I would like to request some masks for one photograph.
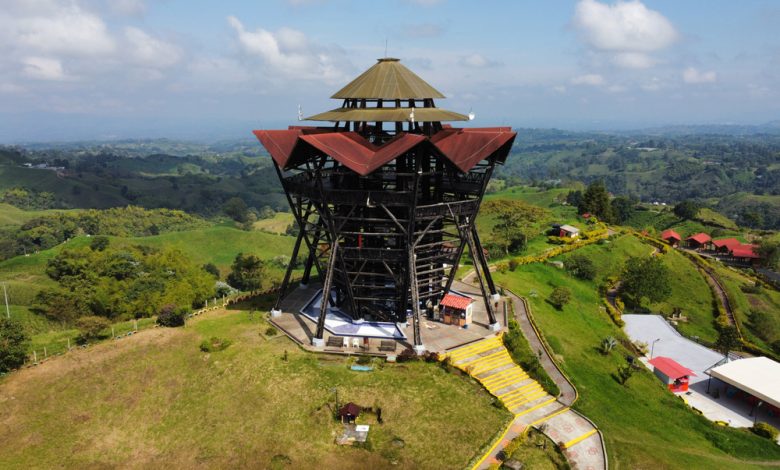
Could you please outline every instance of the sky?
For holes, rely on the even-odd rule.
[[[625,129],[681,124],[759,124],[780,120],[780,2],[741,0],[525,1],[391,0],[357,1],[337,0],[0,0],[0,143],[163,137],[206,140],[243,137],[256,128],[282,128],[297,122],[299,104],[306,116],[340,106],[328,97],[386,54],[395,57],[448,97],[436,105],[462,113],[475,112],[477,126],[553,127],[578,130]]]

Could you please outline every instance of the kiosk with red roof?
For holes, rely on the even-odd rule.
[[[459,326],[464,326],[472,323],[472,314],[474,299],[468,297],[449,293],[443,296],[440,304],[442,320],[445,324],[451,324]]]
[[[657,377],[668,386],[669,390],[675,393],[688,391],[689,381],[690,376],[697,376],[694,372],[678,363],[669,357],[659,356],[648,361],[654,368],[654,372]]]

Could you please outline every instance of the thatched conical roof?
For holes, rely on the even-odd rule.
[[[381,99],[385,100],[404,99],[446,98],[438,91],[409,69],[400,63],[399,59],[393,58],[381,58],[378,62],[340,90],[330,97],[336,99]]]

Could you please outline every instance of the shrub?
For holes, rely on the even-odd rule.
[[[591,259],[584,255],[580,254],[574,254],[564,261],[564,266],[571,274],[580,279],[587,280],[593,280],[596,276],[597,273],[595,265]]]
[[[752,432],[762,437],[770,439],[774,441],[777,439],[779,431],[771,425],[765,422],[759,422],[749,429],[752,431]]]
[[[559,310],[571,300],[572,294],[570,289],[564,286],[557,286],[552,292],[548,299],[552,305],[559,309]]]
[[[86,316],[79,318],[76,322],[76,326],[80,332],[80,342],[85,342],[100,337],[102,331],[112,326],[107,318],[96,316]]]
[[[188,310],[184,308],[177,308],[176,305],[168,304],[163,307],[158,315],[157,322],[159,325],[167,327],[177,327],[185,325],[185,316]]]
[[[6,372],[18,368],[24,363],[29,339],[25,333],[21,324],[6,318],[0,318],[0,372]]]
[[[266,336],[275,336],[278,334],[278,330],[274,327],[272,326],[268,326],[270,327],[266,328],[265,333]]]
[[[362,365],[366,365],[370,363],[372,359],[370,356],[359,356],[356,361],[357,364]]]
[[[209,340],[205,340],[201,343],[199,347],[202,352],[213,352],[225,350],[231,343],[229,340],[221,338],[215,336],[210,338]]]

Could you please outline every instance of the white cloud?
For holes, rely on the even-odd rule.
[[[30,78],[42,80],[63,80],[67,78],[62,66],[62,64],[59,60],[42,57],[28,57],[22,60],[24,74]]]
[[[574,85],[579,85],[600,86],[605,84],[605,80],[601,75],[597,74],[585,74],[571,79],[571,83]]]
[[[174,45],[153,37],[138,28],[132,27],[126,27],[124,32],[129,48],[129,57],[134,60],[137,64],[147,67],[156,68],[166,68],[176,64],[181,59],[182,53],[180,49]]]
[[[282,28],[275,33],[259,28],[253,31],[247,31],[241,22],[235,16],[229,16],[228,21],[231,27],[235,30],[239,44],[245,53],[259,58],[276,73],[292,78],[324,80],[330,82],[336,82],[345,80],[344,70],[347,62],[341,53],[311,43],[303,32],[288,28]]]
[[[691,84],[712,83],[717,81],[717,75],[715,71],[700,71],[693,67],[687,67],[683,72],[683,81],[686,83]]]
[[[474,53],[460,58],[459,63],[464,66],[474,68],[482,68],[495,66],[500,65],[500,63],[489,59],[478,53]]]
[[[678,40],[679,35],[670,21],[659,12],[648,9],[642,2],[635,0],[626,2],[620,1],[611,5],[592,0],[581,0],[576,7],[573,22],[586,44],[596,52],[609,53],[614,64],[626,68],[649,68],[657,62],[650,54],[666,48]]]
[[[46,55],[57,54],[76,56],[96,56],[110,54],[115,50],[116,45],[102,19],[94,14],[83,10],[73,2],[53,2],[39,1],[20,6],[17,2],[0,13],[0,38],[7,46]]]
[[[616,54],[612,58],[613,62],[617,65],[624,68],[639,69],[645,69],[653,66],[658,62],[653,57],[647,54],[638,52],[625,52]]]

